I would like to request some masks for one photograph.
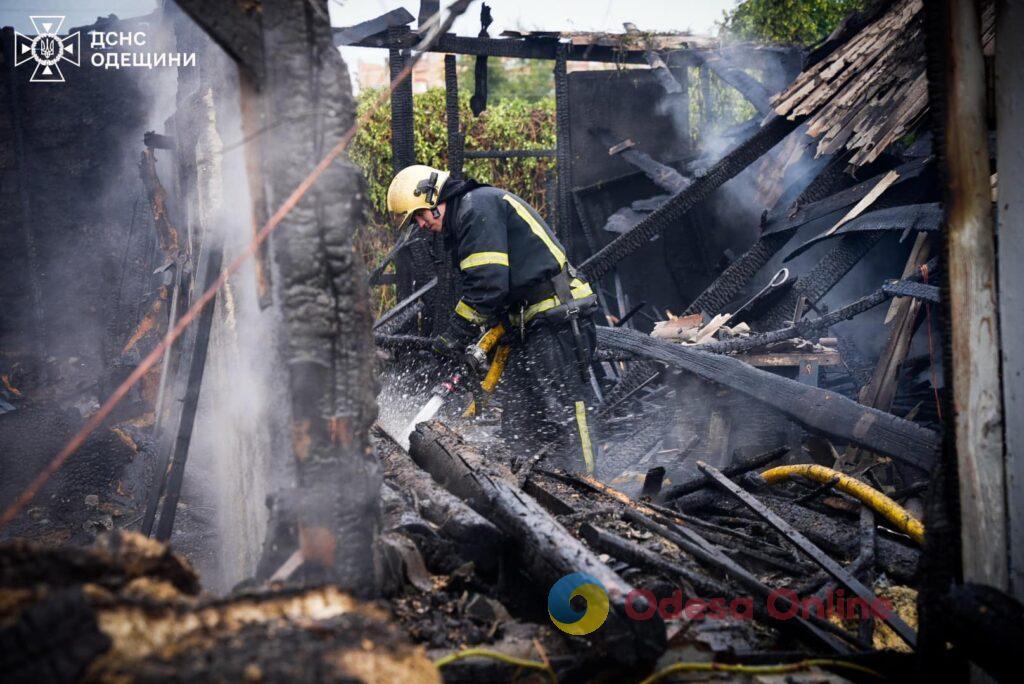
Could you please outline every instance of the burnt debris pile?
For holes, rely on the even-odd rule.
[[[18,297],[0,293],[0,506],[0,668],[18,681],[149,681],[173,677],[238,681],[658,681],[679,673],[722,671],[744,677],[808,672],[816,679],[910,678],[973,662],[1002,677],[1022,627],[1020,604],[960,572],[962,539],[954,453],[947,431],[953,413],[949,164],[939,36],[944,22],[919,0],[882,0],[851,16],[813,49],[733,43],[682,33],[509,32],[489,37],[490,7],[483,5],[478,38],[449,32],[469,1],[446,7],[423,0],[418,22],[403,8],[351,27],[331,28],[325,0],[205,3],[179,0],[140,20],[103,19],[83,32],[151,33],[152,45],[190,55],[190,66],[149,83],[126,71],[94,73],[64,93],[107,116],[95,94],[118,90],[124,115],[104,123],[101,145],[58,132],[82,153],[69,168],[78,185],[50,203],[42,167],[61,168],[41,139],[57,129],[51,113],[4,67],[13,155],[0,154],[0,171],[20,184],[1,188],[4,278],[25,283]],[[596,345],[592,358],[572,357],[591,402],[574,405],[581,460],[566,453],[556,424],[509,430],[516,389],[508,379],[529,334],[526,307],[481,334],[466,365],[432,352],[461,296],[463,273],[441,234],[408,229],[366,279],[355,245],[367,206],[365,182],[344,152],[360,120],[337,46],[387,49],[392,83],[373,106],[389,106],[393,171],[416,165],[412,68],[424,52],[444,52],[448,172],[461,182],[464,160],[555,157],[544,216],[518,213],[538,237],[552,225],[565,287],[542,292],[554,311],[586,299]],[[487,109],[487,58],[546,59],[554,79],[557,143],[553,150],[468,150],[458,102],[457,60],[475,60],[473,116]],[[992,53],[996,4],[980,2],[978,50]],[[396,305],[372,322],[370,288],[394,288]],[[73,277],[60,270],[71,249],[86,266]],[[508,265],[509,254],[488,251],[478,265]],[[69,220],[84,227],[63,245]],[[84,327],[68,324],[77,301]],[[983,197],[999,190],[993,173]]]

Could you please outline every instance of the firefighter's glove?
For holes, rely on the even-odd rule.
[[[432,348],[435,353],[443,357],[452,359],[458,362],[463,362],[467,346],[474,343],[480,335],[479,329],[472,324],[454,315],[452,320],[444,331],[434,339]]]
[[[432,346],[432,351],[439,356],[450,359],[461,361],[465,348],[465,344],[458,340],[453,339],[450,333],[446,332],[434,338]]]

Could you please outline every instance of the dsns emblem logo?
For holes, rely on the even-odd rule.
[[[569,634],[579,636],[588,634],[595,631],[606,621],[609,611],[608,593],[601,582],[589,574],[577,572],[561,578],[551,588],[548,598],[548,612],[553,623],[561,630]],[[585,600],[585,609],[581,611],[574,607],[570,601],[578,596]]]
[[[29,17],[37,33],[34,37],[15,32],[15,67],[31,60],[37,64],[29,82],[37,83],[42,82],[61,83],[65,81],[60,65],[62,61],[76,66],[80,66],[80,31],[62,38],[58,35],[65,18],[61,16],[44,16],[37,15]]]

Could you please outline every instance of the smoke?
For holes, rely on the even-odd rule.
[[[250,259],[218,293],[206,364],[185,475],[182,501],[172,541],[188,553],[199,568],[207,590],[223,592],[255,573],[266,532],[268,519],[267,496],[294,480],[289,447],[285,440],[289,432],[288,378],[278,349],[281,323],[276,306],[261,309],[255,261]],[[199,58],[203,73],[197,89],[177,93],[175,116],[190,119],[199,130],[193,130],[197,185],[187,198],[188,220],[206,230],[199,237],[200,253],[220,242],[225,265],[246,249],[252,238],[254,229],[245,163],[241,117],[237,70],[220,49],[206,40]],[[179,125],[177,138],[181,144],[191,141]],[[188,160],[191,150],[178,150]],[[190,81],[180,79],[179,88]]]

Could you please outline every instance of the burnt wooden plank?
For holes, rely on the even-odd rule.
[[[1004,455],[1001,426],[1003,418],[999,370],[999,324],[996,300],[996,265],[985,108],[986,82],[976,5],[966,0],[949,0],[950,25],[945,81],[947,100],[944,114],[945,150],[949,183],[947,204],[949,309],[951,327],[952,391],[960,498],[960,514],[963,580],[985,584],[1004,590],[1008,588]]]
[[[861,405],[839,394],[802,384],[747,365],[735,358],[703,352],[699,350],[661,341],[629,329],[597,327],[598,346],[627,351],[689,371],[707,380],[736,390],[773,407],[810,430],[850,441],[861,446],[898,459],[915,467],[930,471],[940,439],[939,435],[904,419]]]

